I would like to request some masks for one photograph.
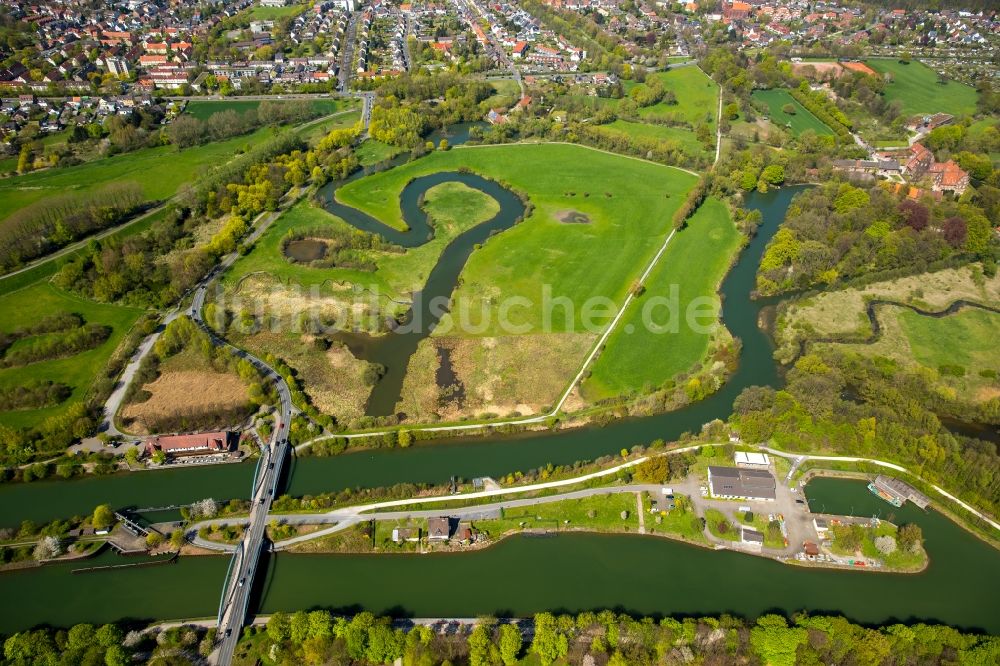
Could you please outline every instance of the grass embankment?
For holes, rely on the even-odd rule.
[[[687,228],[677,233],[644,285],[646,291],[632,303],[592,367],[591,375],[583,384],[584,398],[595,400],[625,393],[647,386],[657,386],[679,373],[687,371],[706,356],[711,342],[729,334],[717,320],[720,304],[716,291],[741,243],[741,238],[724,203],[709,197],[689,221]],[[653,307],[659,299],[669,299],[676,290],[676,313],[663,306]],[[688,316],[701,301],[707,305],[696,310],[705,314],[691,321]]]
[[[767,106],[770,122],[782,128],[787,128],[796,136],[807,130],[812,130],[820,135],[834,136],[834,132],[825,124],[793,98],[786,90],[778,89],[757,90],[752,93],[752,99]],[[782,109],[789,104],[796,110],[794,114],[787,113]]]
[[[920,62],[914,61],[904,64],[895,59],[871,59],[864,61],[868,66],[883,75],[890,74],[892,81],[885,86],[885,97],[890,101],[899,100],[902,104],[902,114],[908,116],[941,112],[956,115],[971,114],[975,112],[978,95],[975,89],[962,83],[951,81],[944,84],[938,83],[938,76],[934,70]]]
[[[13,428],[32,427],[49,417],[64,413],[72,405],[81,402],[94,381],[102,372],[124,336],[143,311],[138,309],[98,303],[77,297],[46,282],[40,281],[25,288],[0,296],[0,331],[7,333],[36,324],[47,317],[63,313],[80,314],[87,323],[102,324],[111,327],[111,335],[96,347],[68,357],[40,361],[21,366],[0,369],[0,389],[10,389],[34,381],[49,381],[65,384],[72,388],[72,394],[61,403],[41,408],[0,412],[0,424]]]

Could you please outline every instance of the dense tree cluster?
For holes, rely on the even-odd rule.
[[[351,618],[335,617],[323,610],[273,614],[265,628],[249,628],[240,652],[276,664],[387,664],[400,659],[403,664],[468,664],[472,666],[511,666],[520,663],[606,664],[610,666],[650,666],[663,663],[764,663],[773,666],[813,663],[903,664],[994,663],[1000,655],[1000,641],[995,637],[964,633],[946,626],[919,624],[866,628],[839,617],[798,615],[791,621],[779,615],[765,615],[752,622],[728,616],[679,619],[636,618],[610,611],[586,612],[576,616],[539,613],[533,617],[533,634],[529,640],[522,626],[484,618],[473,627],[443,635],[424,625],[393,624],[389,618],[379,618],[366,611]]]
[[[922,272],[935,263],[965,257],[991,257],[997,248],[990,224],[982,209],[972,204],[950,201],[935,202],[930,196],[920,201],[905,200],[883,187],[863,188],[840,182],[832,182],[798,194],[788,209],[785,222],[769,244],[760,265],[757,286],[761,293],[768,294],[856,278],[869,274],[889,271]]]
[[[181,114],[167,126],[167,135],[171,143],[181,149],[208,142],[217,141],[247,133],[259,127],[268,125],[291,124],[301,123],[319,115],[310,100],[271,101],[267,100],[260,102],[257,108],[240,112],[230,109],[212,114],[203,120],[189,114]]]
[[[909,371],[890,359],[879,357],[872,359],[842,349],[804,355],[788,373],[788,385],[780,391],[755,386],[744,390],[734,403],[733,422],[746,442],[772,441],[780,448],[796,451],[823,452],[891,460],[917,471],[925,479],[939,484],[992,514],[1000,508],[1000,459],[994,446],[984,441],[956,437],[942,426],[937,414],[950,415],[976,422],[994,423],[1000,420],[1000,398],[973,405],[941,394],[926,373]]]
[[[140,207],[144,200],[142,189],[137,183],[122,182],[107,185],[93,192],[79,193],[67,193],[48,196],[15,212],[0,223],[0,269],[8,270],[58,249],[90,233],[113,226],[126,218]]]
[[[20,385],[9,387],[0,388],[0,411],[9,411],[23,409],[36,409],[61,403],[71,395],[72,389],[67,384],[45,380],[32,379]]]

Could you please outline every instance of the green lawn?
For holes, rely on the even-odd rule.
[[[711,334],[689,326],[685,314],[695,299],[709,298],[711,305],[706,311],[717,314],[719,302],[716,296],[717,288],[740,245],[740,236],[730,218],[726,205],[718,199],[708,198],[690,220],[687,228],[675,235],[657,266],[646,281],[644,294],[633,302],[592,367],[591,375],[583,384],[584,396],[591,400],[614,396],[648,385],[656,387],[677,374],[688,370],[707,354]],[[654,306],[660,298],[670,299],[673,288],[677,294],[677,327],[664,326],[672,318],[666,306]],[[645,322],[663,326],[668,330],[657,331]],[[710,316],[699,321],[710,324],[715,319]]]
[[[234,157],[237,153],[263,142],[273,135],[273,128],[262,128],[254,133],[179,151],[171,146],[148,148],[75,166],[38,171],[0,181],[0,220],[17,210],[47,196],[68,191],[87,191],[118,181],[134,181],[141,184],[148,200],[165,199],[174,194],[179,186],[195,177],[201,170],[216,166]]]
[[[360,122],[361,116],[361,111],[338,113],[338,114],[313,123],[307,127],[300,130],[300,135],[311,145],[316,143],[332,130],[349,128]]]
[[[634,493],[621,493],[601,496],[557,501],[522,508],[504,509],[500,519],[472,521],[474,527],[494,539],[508,532],[524,529],[587,529],[599,531],[636,531],[638,527],[637,502]],[[627,512],[626,519],[622,518],[622,511]]]
[[[29,380],[50,380],[67,384],[74,388],[71,397],[61,404],[40,409],[0,412],[0,425],[17,428],[34,426],[46,418],[63,412],[71,405],[82,400],[94,379],[102,370],[128,330],[143,312],[139,309],[95,303],[59,289],[47,282],[41,281],[31,286],[0,297],[0,330],[7,332],[33,324],[48,316],[62,312],[80,314],[89,323],[98,323],[111,326],[113,331],[109,339],[97,347],[68,358],[44,361],[20,367],[0,369],[0,386],[5,388],[22,384]]]
[[[916,361],[930,368],[937,369],[945,365],[963,366],[968,372],[986,369],[1000,370],[1000,363],[996,354],[996,339],[1000,326],[1000,315],[978,309],[966,309],[952,315],[939,318],[923,316],[907,309],[899,311],[898,317],[909,343]]]
[[[770,122],[782,128],[789,127],[792,133],[797,136],[802,132],[810,129],[821,135],[833,136],[834,132],[827,126],[795,100],[785,89],[771,89],[769,90],[757,90],[752,93],[752,100],[765,104],[767,108]],[[790,103],[796,110],[796,114],[790,114],[783,112],[783,107]]]
[[[694,132],[686,129],[664,125],[641,123],[622,120],[615,120],[614,122],[600,126],[601,131],[611,134],[623,134],[631,137],[645,139],[653,139],[661,141],[672,141],[678,143],[684,151],[694,156],[710,153],[702,142],[698,140]]]
[[[213,114],[229,110],[233,110],[241,114],[259,107],[261,100],[244,100],[237,98],[222,100],[194,100],[189,102],[184,112],[203,121]],[[312,107],[317,114],[328,115],[356,105],[356,100],[345,100],[337,98],[316,98],[311,101]],[[281,102],[298,101],[296,100],[280,100],[276,98],[272,101]]]
[[[309,6],[302,4],[294,4],[281,7],[265,7],[257,5],[248,10],[247,14],[251,20],[257,21],[264,20],[274,20],[285,17],[294,17],[303,12]]]
[[[951,81],[943,85],[937,83],[937,74],[929,67],[917,61],[912,61],[908,64],[903,64],[894,59],[870,59],[864,63],[881,74],[891,73],[893,81],[885,87],[885,95],[890,100],[899,100],[902,104],[902,111],[904,116],[942,112],[955,115],[972,114],[976,111],[977,93],[975,89],[959,82]]]
[[[369,166],[380,163],[393,157],[403,151],[400,148],[371,139],[367,139],[355,151],[355,155],[362,166]]]
[[[698,67],[688,66],[647,75],[647,79],[656,78],[663,82],[665,88],[673,92],[677,100],[676,104],[661,103],[640,109],[639,114],[643,117],[672,117],[694,125],[705,123],[715,126],[718,108],[718,85]]]
[[[512,332],[580,332],[604,326],[610,318],[602,315],[623,301],[629,285],[657,250],[670,227],[670,218],[696,180],[694,176],[676,169],[572,145],[552,144],[518,144],[455,149],[439,153],[345,185],[338,193],[338,199],[395,226],[403,227],[397,196],[407,182],[416,176],[463,167],[503,182],[524,193],[536,208],[526,221],[491,239],[471,256],[462,274],[462,284],[454,294],[455,303],[490,319],[476,334],[497,335]],[[510,326],[500,326],[498,311],[506,297],[526,298],[530,305],[505,308]],[[566,223],[559,219],[569,213],[586,216],[588,223]],[[601,302],[590,301],[589,328],[583,325],[585,305],[596,296]]]

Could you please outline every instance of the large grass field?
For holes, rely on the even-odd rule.
[[[951,81],[943,85],[937,82],[937,75],[931,68],[917,61],[912,61],[908,64],[903,64],[894,59],[870,59],[864,63],[881,74],[891,73],[893,81],[885,87],[885,94],[889,100],[899,100],[902,104],[902,111],[905,116],[942,112],[955,115],[972,114],[976,111],[977,93],[975,89],[959,82]]]
[[[188,103],[184,112],[203,121],[213,114],[229,110],[233,110],[240,114],[259,107],[261,100],[245,100],[237,98],[222,100],[194,100]],[[312,107],[316,113],[326,115],[357,106],[356,100],[349,100],[334,98],[316,98],[311,101]],[[280,100],[276,99],[272,101],[280,101],[289,102],[298,100]]]
[[[752,93],[753,100],[763,103],[768,109],[769,120],[774,124],[783,128],[788,127],[795,136],[810,129],[821,135],[833,136],[834,132],[825,124],[796,101],[785,89],[770,89],[768,90],[757,90]],[[796,114],[790,114],[783,112],[783,107],[790,103],[796,110]]]
[[[388,224],[403,228],[397,197],[407,182],[415,176],[463,167],[501,181],[526,194],[535,207],[529,219],[489,241],[469,259],[454,300],[490,317],[489,326],[479,328],[479,335],[501,335],[508,331],[498,323],[498,310],[504,297],[520,296],[529,300],[532,305],[509,310],[509,322],[523,332],[581,332],[583,304],[592,297],[603,297],[620,304],[631,281],[638,276],[668,232],[671,217],[696,177],[683,171],[573,145],[549,144],[517,144],[513,145],[453,149],[347,184],[337,193],[340,201],[359,208]],[[553,298],[564,297],[572,304],[572,314],[556,308],[546,324],[542,302],[544,286]],[[559,219],[571,213],[586,216],[587,223],[566,223]]]
[[[234,157],[238,151],[243,151],[266,140],[273,135],[273,128],[262,128],[254,133],[179,151],[171,146],[148,148],[75,166],[38,171],[0,181],[0,220],[17,210],[47,196],[73,191],[88,191],[117,181],[134,181],[143,186],[145,195],[149,200],[164,199],[173,195],[182,183],[192,180],[200,171],[220,164]]]
[[[589,400],[597,400],[646,386],[656,387],[677,374],[688,370],[706,354],[712,334],[689,327],[685,313],[694,299],[708,297],[711,304],[709,311],[717,317],[719,303],[715,292],[740,244],[740,236],[731,219],[726,205],[718,199],[708,198],[688,223],[688,227],[676,235],[645,284],[645,293],[633,302],[593,366],[591,375],[583,384],[584,396]],[[670,315],[665,307],[652,308],[653,299],[670,296],[672,288],[677,290],[677,327],[658,332],[645,323],[666,324]],[[700,320],[703,325],[712,321],[712,316]]]
[[[672,117],[696,125],[705,123],[714,127],[717,117],[719,88],[717,84],[698,67],[687,66],[647,75],[647,80],[654,78],[659,79],[667,90],[671,91],[676,95],[677,104],[660,103],[640,109],[639,114],[643,117]]]
[[[246,11],[251,20],[257,21],[268,20],[275,20],[280,18],[296,16],[304,11],[309,6],[302,4],[293,4],[281,7],[266,7],[257,5]]]
[[[69,406],[82,400],[95,378],[102,370],[128,330],[143,312],[139,309],[95,303],[64,291],[43,280],[16,292],[0,296],[0,330],[7,332],[36,323],[46,317],[60,313],[78,313],[89,323],[97,323],[112,326],[112,333],[108,339],[97,347],[68,358],[48,360],[17,367],[0,369],[0,387],[6,388],[21,385],[30,380],[49,380],[66,384],[73,388],[72,396],[60,404],[40,409],[0,412],[0,424],[16,428],[35,426],[47,417],[63,413]]]
[[[663,141],[673,141],[678,143],[684,151],[693,156],[706,155],[710,152],[702,142],[698,140],[694,132],[686,129],[664,125],[641,123],[622,120],[616,120],[613,122],[599,127],[602,131],[611,134],[624,134],[633,138],[652,139]]]

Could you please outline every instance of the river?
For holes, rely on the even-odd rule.
[[[541,609],[568,610],[609,607],[644,614],[714,614],[728,612],[751,616],[767,610],[837,612],[864,623],[917,618],[1000,632],[1000,596],[995,572],[1000,564],[998,553],[940,515],[907,508],[896,510],[901,521],[913,520],[923,526],[932,563],[925,573],[910,576],[791,568],[769,560],[727,552],[713,552],[666,540],[625,536],[563,535],[553,538],[513,538],[493,548],[469,554],[418,557],[392,556],[276,555],[261,590],[263,611],[319,607],[421,615],[527,614]],[[444,482],[452,475],[469,478],[593,458],[657,438],[670,440],[715,418],[728,418],[733,400],[746,385],[780,385],[771,342],[756,324],[761,308],[771,303],[749,299],[759,261],[797,187],[748,196],[747,207],[761,210],[764,222],[722,284],[724,324],[744,343],[740,366],[721,391],[682,410],[650,417],[621,420],[607,426],[503,437],[454,439],[402,449],[367,451],[328,458],[303,458],[293,464],[288,493],[299,495],[349,487],[390,485],[399,482]],[[0,596],[20,601],[0,609],[0,632],[47,623],[213,615],[229,558],[183,558],[178,564],[125,571],[70,575],[71,564],[0,575]],[[79,513],[97,504],[152,506],[189,502],[206,497],[247,496],[253,472],[249,465],[232,465],[0,487],[0,525],[28,518],[38,521]],[[861,483],[818,479],[808,490],[816,510],[868,515],[881,507]]]

